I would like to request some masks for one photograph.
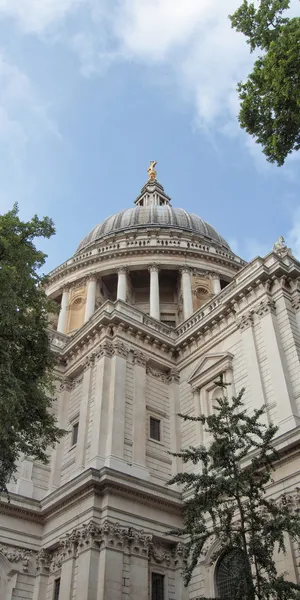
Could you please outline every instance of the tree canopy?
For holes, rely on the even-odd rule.
[[[52,381],[55,359],[50,349],[47,332],[48,320],[48,313],[54,309],[43,288],[45,277],[39,272],[45,261],[46,255],[35,247],[34,242],[35,238],[50,238],[54,232],[53,222],[47,217],[41,220],[35,215],[31,221],[24,222],[19,219],[17,204],[8,213],[0,216],[0,452],[0,492],[7,492],[7,484],[15,472],[18,458],[22,454],[47,463],[47,447],[54,444],[63,433],[56,425],[56,421],[51,411],[53,387]]]
[[[261,51],[261,55],[255,61],[253,70],[249,75],[246,82],[241,82],[237,85],[241,102],[239,117],[240,125],[260,144],[269,162],[275,163],[279,166],[283,165],[287,157],[291,152],[299,150],[300,146],[300,17],[288,18],[286,12],[290,5],[290,0],[261,0],[257,3],[248,0],[244,0],[242,4],[230,18],[232,27],[245,35],[251,51]]]
[[[225,385],[220,381],[220,398],[214,402],[211,416],[193,417],[189,415],[179,415],[186,421],[199,422],[208,435],[205,445],[187,448],[177,454],[185,463],[192,463],[192,468],[175,476],[169,484],[182,484],[186,498],[183,529],[171,533],[186,537],[184,579],[187,586],[200,560],[205,558],[207,550],[215,539],[219,542],[215,556],[210,557],[213,562],[221,556],[225,557],[227,571],[234,565],[231,587],[227,594],[222,594],[222,590],[217,590],[218,597],[230,600],[287,600],[299,598],[300,586],[285,580],[282,574],[277,573],[274,555],[280,550],[285,552],[286,534],[292,539],[300,540],[300,520],[298,512],[293,509],[293,498],[285,495],[275,499],[267,494],[272,478],[272,469],[278,457],[273,448],[273,443],[277,428],[273,425],[267,426],[260,422],[265,409],[256,410],[249,414],[242,402],[244,390],[230,400],[224,391]],[[198,464],[202,466],[195,471],[193,466]]]

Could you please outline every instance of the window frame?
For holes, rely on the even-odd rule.
[[[151,600],[153,600],[152,592],[153,592],[152,586],[153,580],[153,575],[160,575],[163,579],[163,596],[162,600],[167,600],[168,594],[168,580],[167,573],[160,569],[156,567],[152,567],[150,571],[150,596]]]
[[[53,600],[59,600],[60,594],[61,577],[58,577],[54,579],[53,584],[53,597],[52,595]],[[58,594],[57,591],[57,583],[58,585]]]
[[[164,445],[163,436],[163,420],[160,415],[158,415],[151,413],[150,415],[149,413],[148,424],[148,440],[157,444]],[[151,419],[152,419],[159,422],[160,439],[152,438],[151,435]]]
[[[71,433],[71,449],[77,446],[78,441],[79,425],[79,420],[77,420],[72,423],[71,424],[72,428]],[[76,430],[76,440],[74,443],[74,433]]]

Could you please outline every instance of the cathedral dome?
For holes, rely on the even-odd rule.
[[[139,205],[133,208],[126,209],[106,219],[101,223],[95,226],[91,231],[81,242],[76,252],[80,252],[87,247],[108,235],[132,229],[151,228],[155,228],[159,227],[177,229],[181,231],[187,231],[201,238],[205,241],[214,243],[222,247],[228,251],[230,248],[226,241],[217,232],[213,227],[201,219],[198,215],[188,212],[181,208],[173,208],[169,203],[161,206],[153,205],[143,206]]]

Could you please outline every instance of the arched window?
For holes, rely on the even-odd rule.
[[[236,597],[240,599],[244,597],[243,590],[245,591],[245,599],[246,597],[246,575],[248,567],[247,561],[243,551],[237,548],[224,553],[217,564],[216,571],[216,585],[217,597],[225,600],[227,599],[234,600]]]

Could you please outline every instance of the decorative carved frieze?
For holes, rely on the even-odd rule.
[[[274,314],[276,310],[276,306],[275,303],[272,299],[268,299],[264,301],[263,301],[254,309],[259,318],[262,318],[266,315],[272,313]]]
[[[169,374],[165,371],[160,370],[153,367],[149,365],[147,365],[146,371],[148,376],[149,375],[160,380],[165,383],[169,383]]]
[[[4,555],[10,563],[20,563],[22,567],[22,571],[26,573],[28,570],[29,563],[33,553],[31,550],[26,549],[17,547],[9,546],[5,544],[0,544],[0,553]]]
[[[80,374],[80,375],[72,380],[70,386],[71,384],[71,389],[75,389],[76,387],[82,383],[83,379],[83,374]]]

